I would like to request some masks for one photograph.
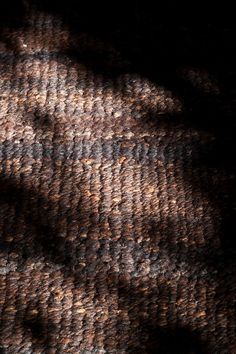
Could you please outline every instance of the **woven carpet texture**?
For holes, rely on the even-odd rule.
[[[185,15],[184,8],[169,0],[159,6],[156,12],[154,5],[137,1],[113,3],[105,6],[102,2],[95,3],[69,0],[61,4],[48,1],[8,0],[0,3],[0,305],[0,354],[131,354],[236,354],[235,323],[235,210],[235,115],[236,111],[235,26],[201,16],[201,23]]]

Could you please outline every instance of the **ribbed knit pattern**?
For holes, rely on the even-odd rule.
[[[73,32],[60,14],[25,5],[25,20],[15,27],[8,24],[1,30],[0,57],[0,347],[1,353],[10,354],[68,353],[91,354],[113,354],[187,353],[236,354],[235,333],[235,252],[233,247],[235,200],[235,174],[232,157],[223,158],[220,130],[203,129],[201,125],[188,123],[193,119],[201,121],[205,116],[225,112],[231,117],[233,97],[225,103],[226,92],[217,79],[203,66],[179,66],[176,76],[201,95],[200,103],[195,101],[195,93],[187,104],[176,84],[176,92],[137,70],[129,70],[129,61],[111,43],[84,32]],[[93,64],[99,64],[100,53],[105,53],[105,65],[108,71],[94,69]],[[225,154],[232,152],[230,142]],[[228,124],[222,113],[222,125]]]

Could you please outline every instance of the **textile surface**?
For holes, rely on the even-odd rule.
[[[235,332],[235,166],[235,80],[234,28],[212,23],[200,24],[180,21],[177,25],[172,21],[177,9],[170,1],[155,14],[152,7],[141,6],[137,1],[129,10],[121,3],[114,8],[103,9],[102,4],[83,4],[69,1],[64,6],[45,2],[11,2],[1,5],[0,60],[0,351],[7,354],[72,353],[90,354],[103,353],[165,353],[194,353],[227,354],[236,353]]]

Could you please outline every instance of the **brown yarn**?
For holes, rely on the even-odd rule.
[[[68,353],[94,354],[111,353],[188,353],[235,354],[235,252],[231,229],[234,225],[235,201],[235,172],[232,164],[234,147],[229,134],[216,121],[221,113],[230,119],[234,110],[232,94],[206,68],[186,65],[177,70],[178,81],[171,90],[142,72],[130,69],[129,60],[105,38],[84,31],[76,32],[64,20],[60,12],[42,11],[39,5],[30,7],[25,1],[23,22],[14,27],[9,21],[1,30],[0,56],[0,317],[0,349],[5,354]],[[204,116],[213,116],[210,129],[205,129]],[[225,135],[228,145],[220,139]]]

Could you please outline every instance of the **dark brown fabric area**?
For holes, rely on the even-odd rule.
[[[229,12],[215,7],[217,15],[203,11],[200,4],[195,11],[197,15],[204,13],[201,23],[195,20],[188,5],[168,1],[155,7],[150,3],[136,2],[113,4],[68,1],[62,4],[46,1],[11,1],[0,4],[0,296],[0,352],[6,354],[76,353],[87,354],[159,353],[164,354],[236,354],[235,331],[235,213],[236,209],[235,180],[235,27],[230,24]],[[217,19],[228,18],[227,26]]]

